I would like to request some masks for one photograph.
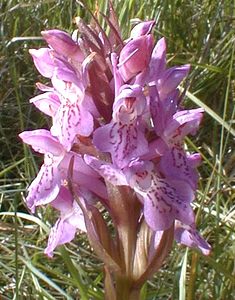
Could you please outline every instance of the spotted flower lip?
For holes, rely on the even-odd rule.
[[[193,191],[188,184],[176,179],[172,179],[161,177],[155,170],[153,163],[148,162],[137,162],[137,164],[133,165],[133,171],[129,174],[130,178],[129,180],[132,187],[137,193],[143,197],[144,209],[144,214],[146,221],[153,230],[165,230],[171,226],[175,219],[181,220],[185,224],[190,224],[194,222],[194,216],[190,203],[194,197]]]
[[[133,87],[133,89],[129,89],[127,85],[127,88],[122,90],[119,97],[115,100],[113,108],[113,119],[110,123],[99,128],[94,132],[93,141],[95,146],[100,150],[106,152],[110,152],[114,163],[121,168],[126,167],[133,157],[140,156],[148,151],[148,144],[144,134],[144,125],[141,121],[141,114],[145,108],[145,103],[143,100],[142,90],[137,86]]]
[[[53,123],[51,129],[51,133],[58,138],[60,142],[68,152],[72,148],[76,135],[89,136],[93,130],[93,114],[97,116],[97,111],[89,96],[84,93],[85,88],[80,82],[78,86],[72,82],[61,80],[53,75],[52,81],[53,83],[53,88],[49,91],[43,94],[36,96],[29,101],[34,104],[39,110],[52,117]]]
[[[40,205],[50,205],[59,212],[59,217],[52,229],[45,253],[51,257],[56,247],[69,242],[74,239],[77,229],[86,232],[105,262],[113,264],[116,245],[110,241],[102,216],[96,206],[99,201],[113,218],[114,226],[118,230],[122,219],[132,221],[125,208],[133,210],[137,240],[139,244],[140,232],[144,222],[151,232],[152,238],[148,248],[149,256],[147,260],[151,261],[164,234],[174,229],[176,241],[190,247],[196,247],[206,255],[210,253],[210,245],[196,232],[194,212],[191,205],[194,200],[198,181],[197,168],[202,160],[198,153],[189,153],[184,146],[184,140],[187,135],[196,135],[203,116],[203,108],[183,109],[179,86],[186,78],[190,69],[190,65],[167,67],[166,42],[164,36],[154,45],[153,29],[155,25],[155,20],[141,22],[133,28],[128,39],[122,40],[120,30],[113,15],[110,25],[110,37],[99,27],[87,26],[82,20],[76,20],[79,28],[72,37],[66,32],[56,29],[43,31],[42,35],[49,46],[38,49],[31,49],[30,54],[39,73],[50,81],[48,85],[40,83],[36,85],[42,93],[29,100],[43,113],[51,118],[51,126],[49,130],[43,129],[22,132],[19,137],[37,152],[44,155],[44,161],[37,176],[29,186],[26,201],[32,212]],[[123,235],[118,231],[117,238]],[[134,246],[135,252],[139,248]],[[108,258],[103,253],[108,253]]]
[[[22,132],[19,137],[26,143],[32,146],[35,151],[44,154],[44,162],[37,176],[31,184],[28,190],[28,195],[26,199],[28,207],[34,212],[36,207],[40,205],[44,205],[52,202],[58,195],[62,187],[62,182],[67,179],[68,169],[71,157],[73,156],[75,161],[74,163],[77,170],[74,174],[74,183],[85,187],[92,191],[96,194],[104,198],[107,197],[105,189],[102,182],[99,180],[99,176],[88,166],[84,162],[81,156],[75,153],[67,152],[59,142],[57,138],[53,137],[49,131],[43,129],[39,130]]]
[[[51,131],[53,135],[58,137],[59,140],[68,152],[71,148],[77,135],[88,136],[92,133],[93,129],[93,117],[91,113],[88,108],[90,103],[86,103],[89,101],[79,88],[74,84],[65,82],[62,80],[54,80],[54,86],[58,91],[60,95],[60,104],[54,116],[53,121],[53,126],[51,127]]]

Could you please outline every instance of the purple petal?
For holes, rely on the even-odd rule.
[[[47,42],[55,51],[61,55],[72,58],[79,62],[83,62],[84,56],[79,46],[74,42],[70,36],[70,35],[63,31],[58,30],[54,29],[56,30],[52,30],[42,31],[42,35]]]
[[[167,95],[173,92],[184,78],[185,78],[189,71],[190,67],[190,65],[183,65],[185,66],[178,67],[174,67],[169,69],[164,73],[163,77],[158,80],[158,88],[160,96],[161,100],[162,99]]]
[[[141,36],[132,40],[125,45],[120,54],[119,63],[118,67],[121,75],[124,81],[126,82],[132,78],[134,76],[145,69],[148,65],[150,60],[151,53],[153,48],[153,39],[152,35],[144,35],[146,36]]]
[[[165,179],[158,176],[151,167],[151,165],[147,166],[145,162],[140,170],[135,173],[133,168],[133,175],[130,179],[130,184],[136,192],[143,197],[144,207],[144,214],[147,224],[154,230],[164,230],[170,227],[173,222],[177,219],[180,220],[186,224],[192,224],[194,221],[194,214],[190,205],[193,195],[192,189],[185,183],[179,180],[171,181]]]
[[[172,207],[172,206],[163,200],[158,200],[157,201],[155,197],[152,198],[150,194],[149,196],[144,198],[144,216],[147,223],[153,230],[165,230],[171,226],[175,219],[175,212]]]
[[[143,192],[143,196],[145,193],[151,186],[152,180],[152,173],[154,168],[154,164],[150,161],[144,161],[136,160],[131,162],[129,166],[124,170],[126,176],[129,184],[134,189],[138,192]]]
[[[149,91],[150,111],[155,131],[158,136],[162,137],[166,128],[167,124],[171,122],[176,111],[177,111],[178,107],[179,92],[176,90],[167,96],[164,100],[160,99],[160,97],[157,89],[156,86],[150,86],[148,90]]]
[[[93,141],[95,146],[100,150],[106,152],[110,152],[114,163],[121,168],[127,166],[130,161],[148,152],[148,143],[145,137],[144,130],[144,123],[141,117],[146,105],[143,95],[141,87],[137,85],[130,86],[126,85],[121,91],[119,96],[115,100],[113,111],[113,119],[110,123],[99,128],[93,133]]]
[[[201,153],[195,153],[187,156],[188,160],[188,161],[190,165],[192,168],[196,168],[196,167],[200,166],[201,162],[202,162],[202,158],[200,154]]]
[[[37,50],[35,49],[30,49],[29,51],[33,58],[34,62],[35,65],[39,72],[45,77],[53,79],[56,75],[59,79],[72,82],[80,86],[81,79],[78,72],[76,73],[73,68],[72,65],[67,62],[63,57],[59,57],[54,50],[47,48],[41,48]],[[52,82],[53,84],[54,86],[54,82]]]
[[[172,92],[173,93],[168,94],[166,98],[164,98],[163,103],[165,104],[163,104],[165,108],[165,117],[166,121],[169,121],[172,117],[177,111],[178,110],[178,106],[180,99],[180,94],[178,90],[177,89]]]
[[[59,107],[60,103],[60,100],[58,95],[52,92],[46,92],[30,99],[30,103],[32,103],[41,111],[47,115],[53,117],[57,111]]]
[[[173,188],[174,188],[177,193],[177,194],[183,201],[184,202],[189,204],[190,203],[195,199],[195,195],[194,191],[191,186],[187,182],[183,180],[179,180],[178,178],[171,179],[167,178],[168,179],[165,179],[169,185]]]
[[[32,56],[34,61],[34,63],[39,72],[45,77],[50,78],[53,76],[55,70],[55,66],[53,58],[53,51],[48,48],[41,48],[37,50],[35,49],[30,49],[29,52]]]
[[[86,228],[84,217],[84,216],[81,209],[75,200],[74,202],[73,200],[73,204],[72,211],[71,210],[70,214],[67,214],[66,219],[69,224],[82,231],[85,232],[87,231]]]
[[[53,252],[56,247],[60,245],[62,245],[71,241],[75,237],[76,229],[73,225],[69,224],[67,221],[60,219],[59,219],[52,228],[49,236],[47,248],[45,249],[44,253],[50,257],[53,257]]]
[[[195,228],[195,225],[189,226],[187,226],[179,222],[176,222],[175,234],[175,238],[177,242],[187,246],[199,249],[205,255],[209,255],[211,251],[211,247],[201,236],[197,231]]]
[[[53,207],[58,210],[63,214],[65,214],[72,209],[73,205],[73,199],[71,194],[68,189],[62,186],[61,185],[60,191],[55,200],[54,200],[49,204]]]
[[[200,108],[196,108],[198,109],[184,110],[178,112],[174,115],[174,119],[181,125],[192,121],[200,121],[202,117],[203,112],[204,114],[204,109]]]
[[[76,171],[74,171],[73,174],[73,183],[77,185],[85,188],[89,191],[93,192],[93,193],[101,198],[106,200],[108,197],[106,187],[104,183],[101,180],[94,177],[88,176],[80,172]]]
[[[81,155],[76,153],[72,151],[68,152],[67,152],[64,157],[60,164],[60,168],[64,169],[68,169],[72,156],[74,159],[74,163],[73,167],[75,171],[76,170],[88,176],[96,178],[100,178],[100,175],[96,172],[89,166],[86,164]]]
[[[114,122],[99,128],[95,131],[93,137],[93,141],[96,147],[100,150],[106,152],[110,152],[112,156],[113,163],[115,163],[118,167],[122,168],[128,165],[131,160],[142,155],[148,151],[148,144],[143,132],[142,129],[138,128],[136,123],[124,124],[120,122]]]
[[[61,143],[66,149],[68,151],[70,150],[73,144],[76,135],[88,136],[92,133],[93,129],[93,117],[78,100],[76,102],[72,102],[68,99],[64,99],[64,101],[59,108],[53,120],[53,125],[51,129],[52,134],[58,138]]]
[[[138,85],[139,84],[129,85],[125,84],[120,88],[120,92],[119,94],[115,99],[113,106],[113,119],[117,120],[118,119],[121,121],[126,123],[128,121],[122,120],[124,115],[126,115],[128,120],[135,118],[142,115],[145,109],[146,105],[146,100],[142,90],[142,86]]]
[[[163,101],[160,100],[159,95],[157,90],[154,85],[154,87],[150,88],[149,92],[150,92],[149,96],[150,100],[150,111],[155,131],[158,136],[162,136],[163,132],[164,132],[166,120],[165,111],[165,107]]]
[[[166,43],[165,38],[161,38],[157,43],[153,50],[150,62],[150,69],[149,80],[155,80],[161,77],[166,67]]]
[[[151,33],[152,29],[156,22],[153,19],[152,21],[148,21],[142,22],[136,25],[131,31],[130,38],[136,38],[140,36],[146,35]]]
[[[59,193],[60,188],[61,184],[61,179],[60,175],[56,166],[53,166],[53,159],[48,157],[47,156],[47,160],[51,160],[51,164],[49,166],[48,162],[43,164],[37,176],[31,184],[28,189],[28,195],[26,199],[27,203],[27,205],[33,213],[35,211],[35,207],[37,206],[44,205],[51,202],[56,198]]]
[[[195,134],[199,126],[202,119],[204,110],[200,108],[198,109],[186,110],[178,112],[174,115],[172,120],[168,122],[168,123],[164,132],[164,135],[169,139],[173,139],[176,141],[181,141],[186,135],[191,134]]]
[[[43,129],[37,129],[39,130],[29,131],[25,131],[18,135],[23,141],[24,143],[28,144],[37,152],[45,154],[46,153],[50,153],[55,156],[62,156],[63,158],[64,150],[62,146],[58,141],[56,138],[51,135],[50,131]]]
[[[42,83],[38,82],[37,81],[36,85],[39,90],[45,92],[54,92],[54,88],[46,85]]]
[[[153,230],[164,230],[170,227],[174,220],[177,219],[187,224],[192,224],[194,221],[194,215],[191,207],[179,193],[175,187],[171,186],[168,182],[163,179],[158,178],[152,186],[152,189],[147,192],[144,198],[144,214],[146,221]]]
[[[61,63],[62,65],[57,67],[54,73],[54,75],[51,79],[54,89],[59,93],[65,98],[70,98],[71,96],[73,100],[75,97],[79,98],[83,98],[84,90],[84,84],[83,79],[80,73],[74,71],[70,65],[63,62],[63,64]],[[55,61],[58,63],[59,61],[60,60]]]
[[[85,223],[83,214],[81,209],[73,198],[69,190],[66,188],[62,186],[58,195],[55,200],[49,204],[61,212],[61,219],[66,220],[66,222],[78,229],[84,231],[86,231]]]
[[[121,170],[112,165],[98,159],[89,155],[85,155],[84,158],[87,164],[93,168],[95,170],[105,179],[110,182],[114,185],[128,185],[124,174]]]
[[[141,155],[141,159],[146,160],[151,160],[155,158],[157,158],[161,156],[167,151],[168,151],[169,147],[168,146],[164,140],[160,138],[155,139],[157,140],[152,141],[149,145],[149,149],[148,153],[147,153],[142,156]]]
[[[84,231],[86,231],[86,228],[83,214],[81,209],[75,201],[74,202],[70,193],[66,188],[62,187],[60,192],[56,199],[50,204],[61,212],[61,216],[54,226],[51,230],[48,242],[48,245],[44,252],[51,257],[53,256],[53,250],[58,246],[66,243],[71,241],[74,237],[77,229]]]
[[[108,198],[107,193],[107,191],[105,185],[101,179],[99,174],[93,170],[90,166],[86,164],[81,156],[76,153],[72,152],[68,153],[67,152],[59,167],[60,167],[61,174],[63,170],[64,171],[63,173],[65,178],[67,178],[67,173],[71,159],[73,156],[74,158],[74,163],[73,168],[72,179],[74,186],[78,188],[78,190],[81,188],[85,188],[86,190],[91,192],[98,196],[104,200]]]
[[[96,178],[100,178],[100,175],[96,172],[89,166],[88,166],[86,162],[82,156],[76,153],[72,152],[66,155],[68,155],[68,157],[74,156],[74,169],[77,170],[82,173],[87,175],[88,176]]]
[[[197,186],[198,176],[196,170],[192,168],[186,155],[186,154],[182,148],[175,146],[174,146],[169,150],[161,157],[160,164],[160,169],[161,171],[167,178],[176,179],[182,180],[190,184],[194,190],[195,190]]]

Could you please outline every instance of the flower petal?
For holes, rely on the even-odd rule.
[[[146,35],[151,33],[152,29],[156,22],[157,21],[151,20],[153,21],[148,21],[142,22],[133,27],[133,29],[131,31],[130,38],[136,38],[140,36]]]
[[[80,48],[70,36],[70,35],[65,32],[60,30],[55,29],[53,30],[42,31],[42,35],[47,42],[55,51],[61,55],[71,58],[72,58],[79,62],[83,62],[84,56]]]
[[[189,203],[188,204],[182,196],[178,193],[175,187],[171,186],[168,182],[163,179],[158,178],[151,190],[147,191],[147,192],[144,196],[144,214],[146,221],[153,230],[164,230],[170,227],[175,219],[181,220],[183,222],[187,224],[192,224],[194,221],[194,215]]]
[[[189,226],[184,225],[180,222],[176,222],[175,233],[175,238],[177,242],[187,246],[199,249],[204,255],[209,255],[211,251],[211,247],[201,236],[197,231],[195,228],[195,225]]]
[[[126,82],[142,71],[148,66],[151,54],[153,47],[153,39],[152,35],[144,35],[131,40],[125,45],[120,54],[119,63],[118,67],[121,75],[124,81]]]
[[[106,152],[110,152],[112,156],[113,163],[117,165],[119,168],[123,168],[128,165],[131,160],[144,154],[148,152],[148,144],[145,137],[142,129],[138,127],[136,123],[124,124],[120,122],[113,122],[97,129],[94,133],[93,137],[93,141],[96,147],[100,150]]]
[[[115,168],[115,166],[111,164],[109,164],[96,158],[89,155],[85,155],[84,158],[84,159],[88,165],[92,167],[95,170],[106,180],[110,182],[114,185],[128,185],[124,174],[119,168]]]
[[[175,179],[175,178],[186,182],[190,184],[194,190],[195,190],[197,186],[198,176],[196,170],[192,168],[185,152],[182,148],[177,146],[174,146],[166,152],[161,158],[160,163],[160,168],[162,173],[168,178]]]
[[[72,209],[73,205],[73,199],[71,194],[69,190],[63,186],[61,186],[59,193],[55,199],[49,204],[53,207],[59,211],[64,215],[65,214]]]
[[[155,46],[152,52],[151,61],[150,59],[149,68],[150,68],[148,76],[148,81],[155,81],[159,78],[162,77],[163,72],[165,71],[166,65],[166,42],[164,37],[160,39]]]
[[[53,252],[56,247],[60,245],[62,245],[69,242],[75,237],[76,229],[73,225],[69,224],[66,220],[60,219],[59,219],[52,228],[49,236],[47,248],[45,249],[44,253],[50,257],[53,257]]]
[[[101,180],[94,177],[88,176],[80,172],[76,171],[74,171],[73,174],[73,183],[81,187],[85,188],[89,191],[105,200],[108,198],[107,193],[106,187],[104,183]]]
[[[66,220],[69,224],[82,231],[85,232],[87,231],[86,228],[84,216],[81,209],[75,200],[74,202],[73,200],[73,204],[72,211],[66,216]]]
[[[190,165],[192,168],[196,168],[196,167],[200,166],[201,162],[202,162],[202,158],[200,153],[195,153],[187,156],[188,160],[188,161]]]
[[[60,100],[57,94],[53,92],[46,92],[30,99],[30,103],[32,103],[41,111],[47,115],[53,117],[57,111],[59,107],[60,103]]]
[[[187,110],[180,111],[175,114],[174,114],[173,118],[169,121],[164,132],[165,137],[168,139],[172,139],[175,141],[181,141],[186,135],[191,134],[195,134],[199,126],[202,119],[204,110],[200,108],[197,109]]]
[[[56,166],[53,166],[53,162],[49,165],[47,161],[47,164],[44,163],[41,168],[37,176],[31,184],[29,188],[28,189],[28,195],[26,199],[27,203],[27,205],[33,213],[34,211],[35,213],[35,207],[49,203],[55,199],[59,193],[61,183],[61,179],[60,174]],[[52,158],[50,158],[51,160],[52,162]],[[49,158],[46,159],[49,160]]]
[[[86,228],[83,214],[81,209],[77,203],[73,198],[69,190],[66,188],[62,186],[58,195],[55,200],[50,203],[50,205],[60,211],[61,215],[60,214],[61,219],[67,222],[76,228],[83,231],[86,231]]]
[[[62,146],[56,138],[51,135],[50,131],[43,129],[39,129],[37,130],[29,131],[25,131],[18,135],[23,140],[23,142],[30,145],[36,152],[43,153],[43,154],[50,153],[55,156],[63,156],[64,152],[63,146]]]
[[[189,185],[188,185],[182,181],[176,180],[167,180],[157,175],[154,164],[149,162],[140,162],[138,167],[138,165],[131,167],[129,172],[132,172],[132,176],[128,176],[131,187],[136,191],[136,193],[142,196],[144,205],[144,214],[147,224],[154,230],[164,230],[170,227],[173,222],[177,219],[189,225],[194,222],[194,215],[190,203],[193,197],[193,192]]]
[[[183,65],[185,66],[175,67],[171,68],[164,72],[164,75],[158,80],[158,84],[157,84],[159,92],[160,98],[162,99],[167,95],[173,92],[184,78],[185,78],[189,71],[190,67],[190,65]]]
[[[76,102],[70,102],[70,100],[65,100],[65,98],[63,102],[57,112],[53,120],[53,125],[51,129],[52,134],[58,137],[59,141],[65,148],[68,152],[70,150],[73,144],[75,138],[77,134],[84,136],[88,136],[92,133],[93,129],[93,117],[80,103],[78,99]]]
[[[34,63],[38,71],[45,77],[50,78],[53,76],[55,69],[55,64],[53,58],[53,51],[48,48],[41,48],[39,49],[30,49],[29,52],[32,56],[34,61]]]

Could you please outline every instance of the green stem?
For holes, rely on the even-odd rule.
[[[192,257],[189,280],[188,289],[188,295],[187,300],[193,300],[195,295],[195,285],[197,272],[198,254],[193,252]]]
[[[140,294],[141,288],[136,289],[133,285],[133,282],[130,280],[125,276],[117,276],[116,283],[116,299],[119,300],[140,300]]]

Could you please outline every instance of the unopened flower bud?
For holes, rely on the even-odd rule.
[[[152,29],[155,24],[155,21],[145,21],[147,22],[142,22],[138,24],[135,26],[134,27],[131,32],[130,38],[137,38],[137,37],[145,35],[150,34]]]
[[[124,81],[126,82],[136,75],[137,74],[142,71],[148,66],[150,59],[153,47],[153,39],[152,35],[144,35],[132,40],[125,45],[120,54],[119,63],[118,67],[121,75]]]
[[[49,45],[59,54],[76,60],[77,61],[82,62],[84,58],[84,56],[78,44],[72,39],[70,35],[63,31],[58,30],[54,30],[42,31],[42,35]]]

